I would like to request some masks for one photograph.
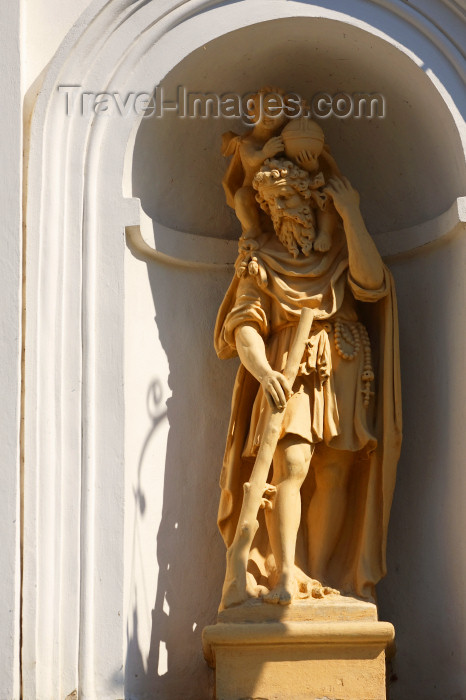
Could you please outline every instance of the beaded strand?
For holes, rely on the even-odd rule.
[[[364,357],[364,362],[363,371],[361,378],[363,385],[362,393],[363,395],[363,404],[366,409],[369,404],[370,398],[375,394],[371,390],[371,384],[374,380],[374,373],[372,365],[371,348],[369,336],[365,327],[362,323],[358,323],[360,334],[362,338]]]
[[[335,332],[334,337],[336,350],[342,359],[349,360],[353,360],[359,352],[360,346],[360,339],[358,325],[360,324],[353,324],[349,330],[347,325],[336,319],[334,326],[335,326]],[[341,345],[341,341],[342,337],[347,344],[353,348],[352,352],[348,353],[344,351]]]
[[[358,322],[353,324],[344,323],[337,319],[334,323],[334,339],[335,347],[339,356],[343,359],[351,361],[357,356],[362,344],[363,352],[363,371],[361,377],[362,384],[363,404],[366,409],[369,405],[370,399],[374,392],[371,391],[371,384],[374,380],[374,373],[372,365],[371,348],[369,336],[365,327],[362,323]],[[342,340],[353,349],[349,352],[345,352],[341,343]]]

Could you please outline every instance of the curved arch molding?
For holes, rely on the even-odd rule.
[[[141,258],[185,267],[204,268],[232,268],[237,255],[237,245],[235,241],[195,235],[171,229],[152,220],[140,209],[140,224],[125,226],[127,242],[131,250]],[[380,233],[374,236],[377,247],[383,258],[388,262],[416,254],[465,230],[466,226],[466,196],[457,199],[448,210],[436,218],[415,226],[387,233]],[[177,251],[183,251],[182,257]]]

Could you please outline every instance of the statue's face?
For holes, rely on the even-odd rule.
[[[280,241],[295,258],[301,252],[308,256],[312,249],[312,244],[315,238],[315,215],[309,203],[290,183],[280,183],[273,187],[264,188],[262,194],[268,204],[275,231]]]
[[[265,127],[272,131],[276,131],[282,127],[286,121],[286,116],[283,112],[276,116],[268,113],[266,107],[262,119],[262,120]]]
[[[298,209],[306,203],[304,199],[290,184],[282,184],[268,190],[265,195],[266,200],[270,208],[271,212],[274,211],[279,215],[286,216],[286,211],[294,209]]]
[[[268,99],[264,94],[256,94],[253,99],[253,105],[249,111],[249,114],[254,124],[260,123],[264,127],[271,132],[277,131],[285,124],[287,117],[282,102],[272,96]]]

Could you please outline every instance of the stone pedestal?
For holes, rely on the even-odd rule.
[[[326,599],[298,602],[286,607],[274,606],[255,600],[219,613],[218,624],[204,628],[203,634],[204,654],[209,664],[215,669],[216,687],[216,700],[385,700],[385,649],[394,637],[394,628],[390,623],[379,622],[375,605],[346,597],[332,596]]]

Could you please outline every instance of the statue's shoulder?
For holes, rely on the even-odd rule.
[[[240,135],[232,131],[228,131],[223,134],[222,137],[221,152],[223,156],[227,157],[233,155],[236,151],[239,146],[245,135]]]

